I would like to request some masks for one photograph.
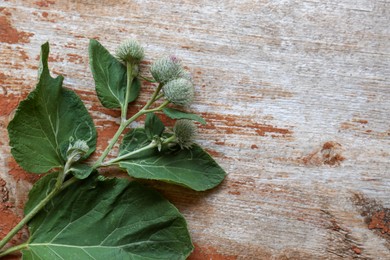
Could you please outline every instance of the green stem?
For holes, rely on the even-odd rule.
[[[156,95],[155,101],[156,101],[164,96],[163,92],[162,94],[161,92],[157,97]]]
[[[136,68],[134,68],[132,63],[128,62],[127,63],[127,84],[125,98],[124,102],[124,106],[122,107],[121,116],[122,121],[126,121],[127,112],[128,106],[131,90],[133,80],[135,75],[134,76],[133,70]]]
[[[65,171],[60,171],[58,177],[57,175],[57,180],[54,189],[41,201],[17,224],[0,242],[0,249],[4,247],[13,236],[21,229],[50,201],[61,189],[62,191],[62,187],[64,176]]]
[[[65,189],[74,183],[80,180],[80,179],[77,178],[73,176],[73,177],[69,179],[65,182],[63,184],[61,188],[61,190],[64,190]]]
[[[0,253],[0,258],[9,254],[16,251],[20,251],[20,250],[28,247],[28,242],[25,243],[11,247],[6,250],[5,250],[1,252]]]
[[[102,166],[109,166],[123,160],[128,158],[134,155],[147,150],[150,149],[155,148],[158,146],[158,142],[152,141],[151,143],[146,146],[123,155],[113,159],[101,165]],[[170,137],[164,140],[163,140],[162,144],[166,144],[175,140],[176,137],[174,135]]]
[[[126,126],[122,121],[117,131],[113,137],[110,141],[108,145],[99,158],[95,163],[93,166],[94,169],[98,168],[111,150],[119,138]]]
[[[144,109],[148,109],[153,103],[155,100],[156,102],[156,98],[159,93],[161,90],[163,86],[163,85],[161,82],[156,89],[148,103],[145,105]]]
[[[163,86],[163,84],[159,84],[159,85],[153,94],[151,98],[144,107],[135,114],[130,118],[126,120],[122,120],[127,117],[126,116],[126,115],[123,117],[123,113],[125,113],[124,109],[122,110],[122,119],[120,125],[117,131],[114,136],[110,141],[108,145],[99,158],[93,166],[94,169],[99,168],[97,167],[106,165],[106,163],[103,164],[104,159],[105,159],[111,150],[118,140],[122,133],[126,128],[126,127],[138,118],[138,117],[147,113],[158,111],[162,110],[165,106],[169,104],[169,101],[165,101],[163,104],[156,108],[152,109],[148,109],[153,103],[156,99],[161,98],[158,95],[161,90]],[[125,107],[127,111],[127,105],[127,101]],[[129,71],[127,74],[130,75]],[[128,67],[129,69],[129,64]]]
[[[145,151],[149,149],[157,147],[157,143],[155,142],[151,142],[150,144],[139,149],[128,153],[113,159],[101,165],[104,166],[109,166],[115,163],[128,158],[134,155],[143,151]]]
[[[151,109],[144,110],[146,114],[147,113],[153,112],[160,111],[167,106],[167,105],[171,102],[167,100],[163,102],[159,107]]]
[[[151,83],[157,83],[157,81],[153,79],[148,78],[141,75],[138,75],[138,77],[142,79]]]
[[[125,130],[128,125],[134,121],[140,116],[146,113],[144,109],[142,109],[139,111],[126,121],[121,121],[121,123],[117,131],[102,154],[92,167],[95,169],[102,165],[102,163],[109,153],[118,140],[123,131]]]

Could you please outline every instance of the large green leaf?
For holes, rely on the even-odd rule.
[[[81,259],[86,260],[95,259],[184,259],[189,255],[193,248],[184,218],[174,206],[156,192],[137,183],[122,179],[115,179],[99,181],[92,177],[76,183],[61,192],[39,213],[29,222],[30,236],[27,249],[23,250],[23,259]],[[34,193],[30,194],[28,208],[30,209],[42,199]],[[46,179],[39,183],[41,188],[52,180],[46,175]],[[43,188],[42,193],[49,192]]]
[[[177,146],[174,150],[166,147],[159,152],[157,148],[142,152],[119,162],[119,166],[127,170],[128,174],[133,177],[138,178],[159,180],[177,184],[199,191],[210,189],[222,182],[226,174],[222,168],[212,159],[210,155],[199,146],[195,144],[191,149],[181,149]],[[120,147],[120,154],[123,155],[129,152],[136,150],[145,146],[149,143],[147,135],[143,129],[136,129],[126,134]]]
[[[104,106],[108,108],[118,108],[123,107],[125,100],[127,80],[127,74],[126,67],[121,63],[112,55],[109,52],[105,47],[100,44],[97,40],[92,39],[90,40],[89,49],[90,66],[95,82],[96,90],[98,97],[102,104]],[[140,81],[135,78],[132,83],[129,101],[130,102],[134,101],[138,96],[140,89]]]
[[[78,140],[83,140],[87,142],[89,150],[85,156],[85,158],[95,150],[96,144],[96,130],[92,120],[80,98],[72,91],[62,87],[63,77],[59,76],[55,78],[51,78],[48,66],[49,44],[47,43],[41,46],[41,54],[39,76],[39,81],[35,89],[28,95],[27,99],[20,103],[13,118],[8,127],[10,141],[11,151],[18,164],[27,171],[35,173],[43,173],[53,168],[63,166],[66,156],[66,151],[69,146],[69,143]]]

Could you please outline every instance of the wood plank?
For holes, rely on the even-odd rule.
[[[390,2],[362,0],[300,1],[144,1],[103,1],[15,0],[0,2],[0,181],[1,192],[0,237],[21,215],[27,192],[39,177],[24,173],[10,156],[6,127],[17,105],[35,85],[40,45],[46,41],[51,43],[51,67],[53,72],[65,75],[65,86],[76,91],[86,103],[99,130],[99,148],[103,147],[115,130],[117,113],[102,108],[94,94],[94,84],[88,65],[87,51],[89,38],[97,38],[112,51],[124,38],[135,37],[145,45],[146,54],[145,71],[156,56],[172,53],[180,57],[193,74],[197,95],[191,110],[201,114],[209,123],[200,128],[199,143],[207,148],[228,173],[226,181],[214,191],[199,193],[163,184],[154,184],[186,215],[196,248],[190,259],[336,259],[341,258],[390,259],[390,175],[390,88]],[[134,109],[146,101],[146,96],[142,96]],[[26,239],[25,231],[14,242]],[[152,86],[148,85],[145,90],[151,91]]]

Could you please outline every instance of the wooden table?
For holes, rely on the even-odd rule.
[[[112,52],[123,39],[137,38],[147,49],[143,70],[159,55],[172,54],[178,55],[192,73],[196,87],[196,100],[189,110],[201,114],[208,122],[200,128],[198,140],[229,174],[222,185],[212,191],[199,193],[165,184],[154,185],[175,204],[186,217],[196,248],[190,259],[390,259],[390,4],[389,0],[269,1],[169,1],[19,0],[0,0],[0,204],[0,236],[4,235],[21,216],[27,193],[39,176],[25,173],[11,157],[6,128],[17,105],[35,87],[40,45],[47,41],[51,44],[50,68],[53,73],[65,75],[65,86],[77,92],[89,108],[99,131],[99,148],[103,147],[116,129],[116,113],[102,107],[94,93],[94,84],[88,64],[88,38],[96,38]],[[23,231],[13,242],[24,240],[28,234]],[[136,106],[144,103],[147,97],[141,96]]]

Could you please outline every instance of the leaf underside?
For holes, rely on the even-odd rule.
[[[138,178],[158,180],[176,184],[190,188],[194,190],[201,191],[213,188],[222,182],[226,174],[222,168],[214,161],[208,153],[203,150],[200,146],[195,144],[191,149],[180,149],[177,147],[173,150],[165,148],[160,152],[156,149],[149,150],[120,162],[119,166],[127,170],[128,174],[133,177]],[[120,147],[120,154],[124,154],[135,150],[145,146],[150,142],[144,129],[137,128],[127,133],[124,138]]]
[[[188,119],[196,121],[204,125],[206,122],[202,117],[196,114],[189,113],[185,112],[172,108],[164,108],[163,111],[167,116],[173,119]]]
[[[27,249],[22,251],[24,259],[147,259],[185,259],[193,249],[185,221],[176,208],[156,192],[149,189],[136,182],[132,182],[122,179],[115,179],[99,181],[94,178],[89,178],[78,182],[60,193],[39,213],[29,222],[30,236]],[[27,209],[31,209],[40,199],[37,193],[31,193]],[[53,181],[52,176],[49,175],[40,180],[40,187],[50,187],[49,183]]]
[[[59,76],[55,78],[51,78],[48,66],[49,44],[47,43],[41,46],[41,55],[39,77],[39,81],[35,89],[28,95],[27,99],[20,103],[13,119],[9,124],[8,128],[11,150],[15,159],[21,167],[27,171],[34,173],[44,173],[54,168],[63,166],[66,159],[65,154],[70,142],[77,140],[85,140],[88,144],[89,150],[85,156],[86,159],[95,149],[96,145],[96,130],[89,114],[80,98],[72,91],[62,87],[63,77]]]

